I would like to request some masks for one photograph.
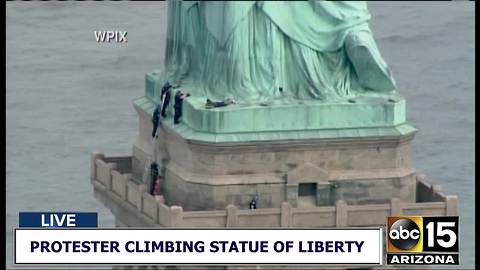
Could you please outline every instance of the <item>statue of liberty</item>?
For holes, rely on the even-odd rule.
[[[390,93],[395,90],[395,82],[387,65],[381,56],[373,38],[368,23],[370,16],[365,2],[333,1],[304,1],[300,2],[254,1],[239,2],[233,1],[220,2],[214,1],[170,1],[168,8],[168,24],[164,79],[185,89],[194,96],[204,97],[221,100],[230,98],[245,103],[265,102],[278,99],[287,100],[314,100],[327,101],[358,96],[365,92]]]

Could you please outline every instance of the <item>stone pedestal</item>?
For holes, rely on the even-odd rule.
[[[164,119],[158,131],[158,139],[151,139],[151,119],[156,97],[148,96],[134,100],[134,106],[139,116],[139,135],[133,147],[132,173],[134,178],[141,180],[148,162],[155,160],[160,166],[164,179],[162,186],[166,203],[170,205],[180,205],[186,210],[201,210],[224,209],[230,203],[240,208],[248,208],[249,202],[258,195],[258,208],[281,207],[283,201],[288,201],[293,207],[324,206],[334,206],[336,201],[342,200],[349,204],[388,203],[394,197],[406,202],[416,202],[415,172],[410,163],[410,144],[416,130],[405,122],[405,100],[396,94],[388,97],[372,95],[330,103],[314,102],[293,103],[289,102],[249,106],[239,105],[210,109],[205,108],[203,98],[187,98],[184,102],[182,123],[174,126],[171,114]]]
[[[458,197],[441,194],[439,185],[430,185],[425,182],[424,176],[417,174],[410,164],[410,144],[416,130],[405,122],[405,100],[398,95],[386,96],[367,95],[359,98],[327,103],[317,102],[275,102],[271,104],[235,105],[207,110],[201,97],[185,99],[182,123],[174,126],[171,110],[158,131],[158,139],[151,138],[151,117],[159,92],[158,78],[148,73],[146,95],[133,101],[139,117],[139,134],[133,146],[132,157],[107,157],[100,153],[92,153],[91,178],[95,197],[112,211],[117,227],[207,228],[264,227],[343,227],[384,226],[388,215],[411,215],[434,216],[457,215]],[[163,196],[154,197],[148,191],[148,175],[144,174],[152,161],[158,162],[164,180],[161,185]],[[257,211],[245,210],[253,198],[258,196]],[[162,265],[139,268],[168,269],[173,267]],[[245,266],[218,266],[223,269],[239,269]],[[119,266],[114,269],[131,268],[135,266]],[[281,266],[265,266],[265,268],[281,268]]]

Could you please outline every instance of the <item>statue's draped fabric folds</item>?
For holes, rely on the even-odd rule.
[[[389,92],[395,90],[395,82],[373,39],[368,23],[370,16],[365,2],[348,2],[312,1],[296,2],[244,1],[240,2],[192,1],[170,1],[168,8],[168,24],[164,79],[186,88],[193,95],[217,99],[232,98],[242,102],[270,101],[275,99],[328,100],[356,96],[364,91]]]

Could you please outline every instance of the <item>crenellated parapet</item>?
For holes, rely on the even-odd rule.
[[[389,204],[376,204],[350,205],[343,200],[337,200],[333,206],[327,206],[300,208],[294,207],[287,201],[283,202],[276,208],[243,209],[230,203],[224,210],[185,211],[181,205],[166,205],[163,196],[153,196],[149,194],[146,184],[133,180],[128,170],[131,157],[107,157],[99,153],[92,153],[92,183],[96,197],[109,207],[123,226],[194,227],[332,227],[359,226],[384,226],[386,217],[390,215],[411,215],[434,216],[457,215],[458,203],[458,196],[448,196],[442,193],[439,185],[431,185],[426,182],[424,176],[420,174],[416,175],[417,189],[417,202],[405,202],[397,198],[392,198]]]

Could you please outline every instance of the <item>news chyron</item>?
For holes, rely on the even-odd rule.
[[[387,264],[404,265],[459,265],[459,253],[458,234],[459,220],[458,216],[425,217],[419,216],[390,216],[387,220],[386,238],[387,240]]]

